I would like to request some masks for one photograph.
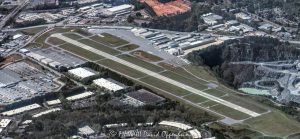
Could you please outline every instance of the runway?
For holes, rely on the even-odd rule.
[[[130,67],[143,73],[161,80],[181,88],[185,90],[189,91],[195,94],[199,95],[208,99],[224,105],[228,107],[232,108],[236,110],[254,117],[260,116],[260,114],[232,103],[222,99],[206,93],[197,89],[194,88],[187,85],[174,80],[144,68],[114,56],[84,44],[77,41],[64,36],[60,34],[54,34],[50,36],[52,36],[65,41],[69,43],[77,46],[92,52],[96,54],[100,55],[106,58],[114,61],[126,66]]]

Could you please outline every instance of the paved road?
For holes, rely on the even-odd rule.
[[[104,57],[124,65],[127,66],[151,76],[179,87],[183,89],[187,90],[193,93],[204,97],[208,99],[219,103],[232,108],[239,111],[254,117],[260,116],[261,115],[257,113],[237,105],[227,101],[211,95],[196,89],[184,84],[171,79],[154,72],[151,71],[124,60],[109,54],[101,51],[79,42],[64,36],[60,34],[53,34],[52,37],[55,37],[63,40],[71,44],[75,45],[92,52],[100,55]]]

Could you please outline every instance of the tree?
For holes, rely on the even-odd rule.
[[[134,19],[130,14],[127,18],[127,22],[131,23],[135,20]]]

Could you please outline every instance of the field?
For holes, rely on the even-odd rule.
[[[138,78],[146,76],[145,74],[129,67],[123,65],[108,59],[104,60],[97,62],[98,64],[103,65],[109,68],[124,74],[134,78]]]
[[[83,57],[88,59],[92,61],[103,59],[103,57],[92,52],[86,50],[74,45],[68,43],[60,46],[59,47],[75,54]]]
[[[234,119],[239,120],[245,119],[251,117],[248,115],[238,111],[226,106],[221,104],[217,104],[217,105],[212,106],[208,109],[210,109],[226,116],[230,117]]]
[[[188,91],[178,87],[166,82],[162,81],[159,79],[152,77],[148,76],[150,77],[146,77],[139,80],[142,81],[146,83],[161,89],[163,90],[171,93],[178,96],[182,96],[192,93]]]
[[[72,33],[63,33],[62,35],[72,39],[75,40],[81,39],[82,37],[76,34]]]
[[[226,95],[227,94],[223,92],[215,89],[210,89],[205,91],[203,92],[205,92],[212,95],[219,97],[224,96],[222,95]]]
[[[160,67],[150,63],[144,61],[136,58],[132,56],[128,55],[119,55],[121,56],[117,56],[120,58],[127,61],[135,64],[139,66],[155,72],[160,72],[164,70],[164,69]]]
[[[267,114],[263,115],[259,117],[253,118],[245,121],[245,125],[246,123],[249,127],[249,128],[257,130],[262,132],[270,136],[285,137],[292,134],[300,133],[300,123],[293,120],[289,117],[281,112],[277,110],[273,110],[273,111]]]
[[[99,37],[100,39],[101,40],[105,42],[107,42],[115,46],[118,46],[127,44],[130,42],[127,42],[127,41],[120,38],[107,33],[102,33],[101,35],[105,37]]]
[[[45,27],[34,27],[36,28],[32,28],[20,30],[20,31],[26,35],[34,35],[43,30],[47,28]]]
[[[184,77],[186,76],[182,76],[171,71],[167,71],[160,74],[162,75],[169,78],[177,81],[190,86],[192,87],[200,90],[207,89],[208,87],[204,85],[199,82],[194,81],[189,79],[189,78]]]
[[[153,62],[158,62],[163,60],[163,59],[159,57],[148,53],[143,51],[137,50],[139,51],[135,51],[130,54],[134,55],[136,57],[146,61]]]
[[[131,44],[127,45],[117,48],[118,50],[125,51],[131,51],[136,49],[140,47],[139,46],[134,44]]]
[[[196,103],[200,103],[209,100],[205,98],[195,94],[190,94],[185,96],[184,97],[184,98],[192,102]]]
[[[66,42],[62,40],[54,37],[49,37],[48,39],[48,43],[49,43],[53,45],[60,45]]]
[[[94,35],[84,30],[80,29],[76,28],[78,29],[72,29],[71,32],[75,32],[83,36],[88,37],[92,35]]]
[[[83,39],[78,41],[84,44],[99,50],[110,54],[113,55],[117,55],[122,53],[116,50],[103,45],[88,39]]]

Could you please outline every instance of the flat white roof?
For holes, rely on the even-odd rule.
[[[88,126],[83,126],[85,127],[78,128],[79,132],[79,134],[88,135],[94,134],[95,132],[93,129]]]
[[[3,128],[7,127],[8,125],[11,121],[11,119],[1,119],[0,123],[0,127]]]
[[[56,111],[60,111],[62,109],[60,108],[52,108],[54,109],[50,109],[36,114],[31,117],[35,118],[40,117],[40,116],[51,113]]]
[[[69,73],[74,75],[80,78],[86,78],[96,75],[95,73],[88,70],[84,68],[80,67],[78,68],[76,68],[68,71]]]
[[[123,89],[125,88],[121,86],[106,79],[102,78],[98,79],[97,79],[93,81],[93,83],[100,87],[103,87],[109,90],[114,91],[118,91]]]
[[[193,129],[193,130],[188,131],[189,133],[192,137],[193,138],[197,139],[201,138],[201,131],[200,133],[197,129]]]
[[[163,121],[159,123],[159,125],[163,125],[168,126],[176,127],[183,130],[187,130],[192,129],[192,127],[188,125],[182,123],[169,121]]]
[[[58,99],[54,99],[56,100],[47,101],[47,103],[46,101],[47,105],[51,106],[52,105],[60,104],[62,102]]]
[[[66,99],[70,101],[78,100],[84,98],[94,95],[94,93],[92,92],[86,92],[79,94],[68,97]]]
[[[132,5],[127,4],[123,4],[123,5],[116,6],[108,9],[107,10],[111,12],[114,12],[126,9],[131,8],[132,8]]]
[[[1,114],[6,116],[10,116],[21,113],[27,111],[28,111],[42,107],[40,105],[35,103],[36,104],[29,105],[15,109],[4,112],[1,113]]]

